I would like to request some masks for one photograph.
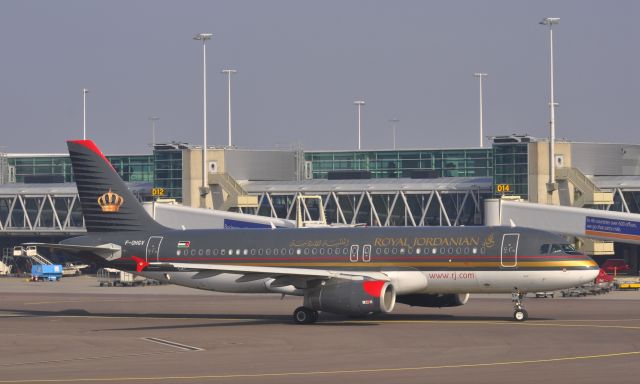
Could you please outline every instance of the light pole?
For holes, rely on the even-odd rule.
[[[480,121],[480,148],[483,148],[483,94],[482,81],[483,77],[485,77],[489,75],[485,73],[474,73],[474,77],[477,77],[479,80],[479,109],[480,113],[479,117]]]
[[[556,104],[554,98],[554,70],[553,47],[553,24],[559,24],[559,18],[551,18],[547,17],[542,20],[540,24],[549,26],[550,48],[550,101],[549,105],[550,111],[550,130],[549,153],[549,180],[547,186],[547,190],[550,194],[557,189],[555,181],[555,158],[554,154],[555,148],[555,110]]]
[[[156,124],[159,120],[159,117],[155,116],[150,116],[149,119],[151,121],[152,125],[152,152],[155,145],[155,138]]]
[[[201,207],[206,208],[206,197],[209,193],[209,189],[207,185],[206,173],[207,173],[206,161],[207,145],[207,102],[206,73],[206,41],[211,39],[212,35],[211,33],[199,33],[192,39],[202,41],[203,55],[203,141],[202,164],[202,184],[200,190],[201,202]]]
[[[358,113],[358,150],[362,149],[361,148],[361,109],[364,104],[365,106],[365,101],[359,100],[353,102],[355,103],[353,104],[357,105]]]
[[[396,128],[397,122],[398,124],[400,120],[397,118],[393,118],[388,121],[392,123],[392,128],[393,146],[394,151],[396,148]]]
[[[223,74],[227,74],[228,76],[228,146],[231,147],[232,145],[232,135],[231,130],[232,122],[231,124],[232,119],[231,114],[231,75],[238,72],[237,71],[237,70],[230,69],[226,69],[221,71]]]
[[[86,140],[86,96],[89,92],[88,89],[83,88],[83,134],[83,140]]]

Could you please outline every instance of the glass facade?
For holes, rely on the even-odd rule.
[[[164,189],[164,193],[163,198],[171,198],[182,203],[182,149],[161,149],[157,146],[154,152],[154,161],[155,165],[154,178],[154,187]]]
[[[329,171],[350,170],[370,171],[372,178],[409,178],[421,171],[433,171],[433,177],[459,177],[492,176],[493,172],[493,155],[491,149],[478,148],[478,149],[424,150],[372,151],[305,152],[305,160],[312,163],[312,173],[314,179],[327,179]]]
[[[7,157],[8,166],[15,168],[15,183],[23,183],[31,177],[36,177],[49,178],[58,182],[73,182],[70,157],[66,155],[32,156],[23,156]],[[154,174],[153,156],[149,155],[124,155],[122,156],[106,156],[125,182],[152,182]]]
[[[107,156],[107,157],[115,169],[125,182],[154,182],[154,160],[152,155],[133,155],[131,156]]]
[[[369,171],[372,178],[392,178],[479,177],[493,177],[494,185],[507,184],[511,187],[509,193],[528,198],[528,160],[527,143],[496,144],[490,148],[428,150],[337,151],[305,151],[305,160],[310,163],[311,175],[313,179],[327,179],[330,171]],[[182,171],[183,166],[182,151],[189,146],[181,143],[157,144],[152,155],[139,155],[107,156],[116,170],[126,182],[146,182],[153,183],[153,187],[164,189],[163,197],[175,199],[182,203]],[[29,176],[52,176],[58,181],[73,182],[70,160],[67,155],[44,155],[28,156],[9,156],[6,161],[15,171],[15,182],[21,183]]]
[[[511,143],[507,144],[494,144],[493,148],[494,168],[493,177],[494,193],[497,195],[516,195],[528,200],[528,143]],[[508,186],[508,189],[497,190],[498,186]]]

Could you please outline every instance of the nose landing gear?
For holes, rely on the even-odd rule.
[[[523,305],[522,302],[526,293],[521,292],[516,289],[512,294],[512,300],[514,303],[514,310],[513,319],[520,322],[524,321],[528,319],[528,314]]]

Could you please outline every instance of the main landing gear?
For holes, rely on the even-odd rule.
[[[318,319],[318,311],[305,307],[298,307],[294,312],[293,317],[294,315],[294,321],[299,324],[310,324],[315,323]]]
[[[526,293],[521,292],[517,290],[512,293],[512,300],[514,303],[514,310],[513,319],[520,322],[524,321],[528,319],[528,314],[523,305],[522,302]]]

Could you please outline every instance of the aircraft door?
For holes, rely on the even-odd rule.
[[[358,260],[359,249],[359,245],[351,245],[350,250],[349,259],[350,257],[350,262],[357,262]]]
[[[508,267],[512,268],[517,266],[517,251],[519,239],[519,234],[515,233],[508,234],[503,234],[502,242],[501,247],[501,267]]]
[[[146,262],[155,262],[159,261],[160,245],[163,239],[163,236],[150,236],[147,242],[146,253]]]
[[[370,262],[371,260],[371,245],[369,244],[363,246],[363,254],[362,261],[365,262]]]

